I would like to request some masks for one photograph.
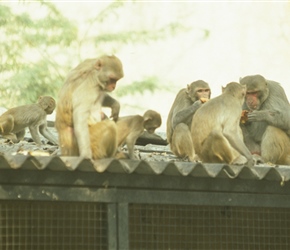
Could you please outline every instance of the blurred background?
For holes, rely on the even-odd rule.
[[[212,98],[221,93],[221,87],[246,75],[261,74],[268,79],[280,82],[289,98],[290,94],[290,1],[225,2],[205,1],[94,1],[87,2],[53,1],[0,1],[0,106],[6,108],[35,102],[40,95],[51,95],[57,99],[57,95],[69,70],[85,59],[96,57],[104,53],[115,54],[123,61],[125,77],[118,82],[117,89],[111,95],[121,102],[121,115],[142,114],[148,109],[153,109],[161,113],[163,120],[161,130],[165,131],[167,115],[176,95],[179,90],[194,81],[201,79],[209,83],[212,89]]]

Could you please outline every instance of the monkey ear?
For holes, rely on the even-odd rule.
[[[242,77],[239,78],[239,83],[241,83]]]
[[[143,117],[144,121],[145,122],[152,119],[151,115],[147,113],[149,113],[149,110],[148,110],[144,113]]]
[[[224,92],[226,88],[227,87],[223,87],[222,85],[222,93],[224,93]]]
[[[151,117],[147,116],[148,117],[144,117],[144,122],[148,121],[152,119]]]
[[[101,60],[102,59],[97,59],[97,61],[95,63],[94,68],[98,70],[100,70],[103,64]]]
[[[190,85],[187,84],[186,94],[187,92],[187,94],[190,93],[190,89],[191,91],[190,86]]]

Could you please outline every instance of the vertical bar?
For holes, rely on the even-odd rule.
[[[113,250],[117,250],[118,235],[117,234],[117,207],[116,203],[109,203],[107,204],[108,214],[107,212],[108,220],[108,249]]]
[[[129,250],[129,220],[128,216],[129,214],[128,207],[128,203],[118,203],[118,245],[118,249],[124,249]]]

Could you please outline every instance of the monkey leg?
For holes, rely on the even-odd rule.
[[[77,141],[73,131],[73,128],[71,127],[60,127],[62,128],[58,128],[59,138],[59,143],[61,151],[61,155],[66,156],[79,156],[79,151]]]
[[[17,143],[18,141],[18,140],[15,134],[14,133],[11,133],[2,135],[3,137],[4,138],[10,140],[14,143]]]
[[[5,115],[1,117],[0,122],[0,133],[3,134],[8,134],[13,130],[14,126],[14,117],[11,115]]]
[[[173,154],[181,158],[187,157],[192,161],[197,161],[198,159],[197,155],[195,153],[192,140],[191,133],[188,126],[184,123],[179,123],[175,128],[172,137],[172,141],[170,145],[171,150]]]
[[[105,121],[98,122],[94,124],[89,125],[90,139],[93,158],[94,160],[98,159],[107,158],[115,156],[117,149],[117,130],[116,123],[110,120],[103,120]]]
[[[262,138],[261,147],[261,155],[264,162],[270,162],[274,164],[289,165],[290,165],[290,140],[287,134],[282,130],[276,127],[270,126],[268,126]]]
[[[238,165],[247,163],[247,159],[243,156],[238,153],[235,149],[233,149],[228,140],[224,137],[222,133],[218,131],[212,131],[202,144],[202,148],[200,156],[202,161],[204,162],[213,163],[219,163],[238,164]]]
[[[25,133],[25,129],[22,130],[16,133],[17,140],[20,141],[24,139]]]

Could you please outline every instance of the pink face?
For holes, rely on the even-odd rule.
[[[117,80],[112,78],[110,78],[106,85],[105,89],[109,92],[111,92],[116,88]]]
[[[260,107],[260,103],[258,93],[257,91],[253,92],[247,92],[246,94],[245,101],[247,105],[250,110],[258,110]]]

